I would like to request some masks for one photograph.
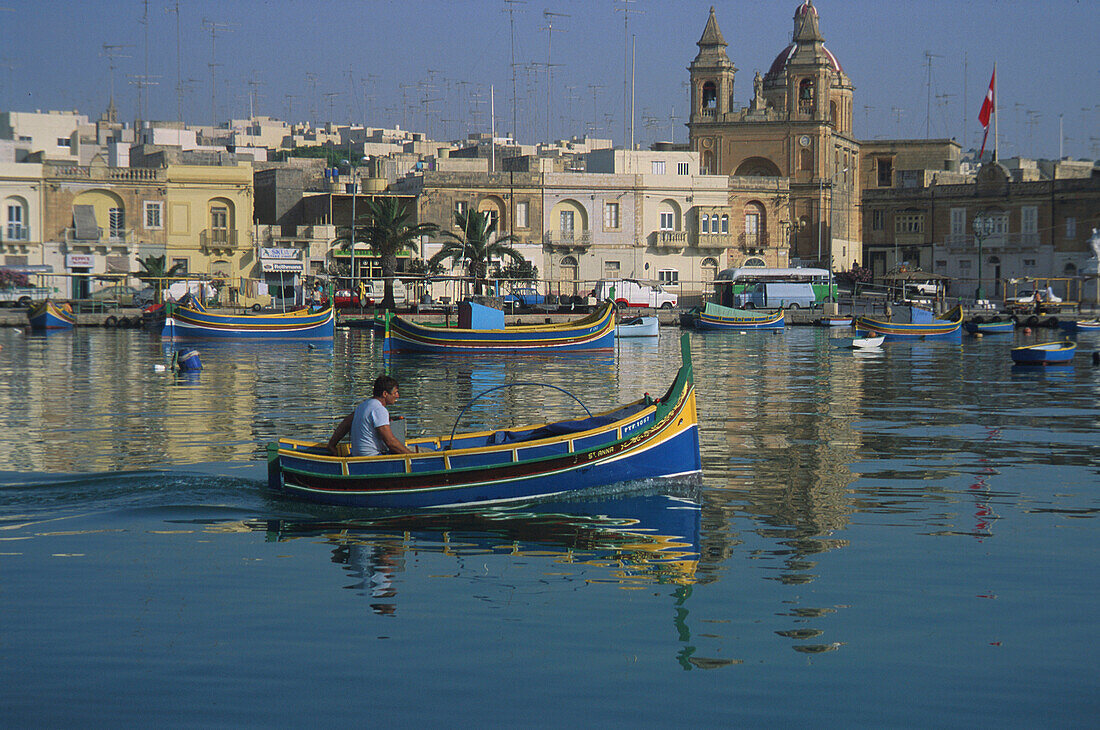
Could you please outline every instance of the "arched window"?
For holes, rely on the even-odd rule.
[[[708,81],[704,83],[702,90],[701,108],[705,110],[708,109],[714,109],[716,105],[717,91],[716,87],[713,81]]]
[[[707,234],[709,231],[709,215],[703,212],[700,216],[700,224],[699,229],[701,234]]]
[[[802,149],[799,154],[799,170],[809,171],[813,171],[813,155],[811,150],[807,149]]]
[[[702,260],[700,273],[703,282],[709,282],[714,280],[717,274],[717,259],[709,257]]]
[[[559,267],[559,288],[563,294],[576,295],[579,287],[578,278],[578,263],[576,258],[572,256],[566,256],[561,259]]]
[[[814,111],[814,94],[815,85],[813,79],[807,78],[800,81],[798,95],[799,113],[812,114]]]
[[[702,155],[702,161],[701,159],[702,167],[701,174],[707,175],[714,174],[714,156],[712,151],[704,151]]]
[[[762,259],[753,257],[755,258],[748,258],[743,262],[742,266],[747,267],[766,267],[766,262]]]
[[[711,226],[710,230],[712,234],[719,234],[719,217],[717,214],[713,214],[711,218]]]
[[[724,213],[721,217],[721,234],[729,234],[729,216]]]
[[[838,125],[838,110],[836,101],[830,101],[830,120],[833,125],[836,126]]]
[[[1076,276],[1077,272],[1077,268],[1074,263],[1071,262],[1066,264],[1064,268],[1064,272],[1065,276],[1070,277]]]

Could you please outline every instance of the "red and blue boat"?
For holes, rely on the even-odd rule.
[[[470,353],[491,352],[526,353],[540,353],[586,350],[609,350],[614,348],[615,326],[614,305],[606,302],[598,311],[574,321],[534,325],[512,325],[489,328],[440,327],[414,322],[398,315],[390,317],[384,343],[384,352],[402,351]]]
[[[163,337],[173,339],[248,338],[275,339],[333,339],[336,318],[332,307],[314,311],[303,309],[282,313],[240,314],[223,314],[208,311],[200,302],[192,300],[188,304],[170,303],[162,332]]]
[[[1011,352],[1011,357],[1014,363],[1024,365],[1062,365],[1071,361],[1076,351],[1076,343],[1068,341],[1042,343],[1013,348]]]
[[[961,307],[956,307],[941,315],[933,317],[932,313],[917,307],[911,307],[910,322],[898,322],[863,316],[857,318],[855,326],[857,330],[883,336],[890,340],[944,338],[959,336],[963,317]]]
[[[697,330],[712,330],[785,329],[785,314],[783,310],[760,312],[752,310],[736,309],[707,302],[703,310],[696,313],[693,324]]]
[[[681,365],[671,386],[662,398],[654,399],[647,394],[639,400],[584,418],[513,428],[414,438],[405,442],[415,453],[352,457],[345,442],[339,455],[329,454],[325,442],[284,439],[268,444],[269,487],[279,492],[310,501],[349,506],[400,509],[481,505],[556,498],[627,482],[692,481],[702,475],[695,390],[688,335],[681,336]]]
[[[57,304],[48,299],[28,309],[28,318],[31,328],[35,330],[70,329],[75,326],[76,320],[69,303]]]

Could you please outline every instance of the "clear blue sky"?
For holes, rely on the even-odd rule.
[[[644,145],[658,139],[686,140],[687,72],[712,3],[738,73],[734,98],[747,105],[755,69],[765,70],[789,41],[797,0],[734,2],[697,0],[457,0],[179,0],[180,41],[177,46],[175,0],[0,0],[0,110],[77,109],[95,119],[107,104],[111,76],[104,44],[116,46],[115,99],[125,119],[137,115],[138,82],[145,76],[145,117],[175,120],[179,98],[186,123],[211,123],[211,24],[215,25],[217,121],[248,116],[251,90],[254,113],[295,120],[361,122],[373,126],[404,125],[446,139],[489,129],[490,84],[494,86],[498,135],[513,130],[511,16],[514,20],[518,138],[525,142],[588,133],[624,142],[626,57],[625,17],[635,41],[635,140]],[[855,85],[855,133],[860,138],[956,137],[967,148],[981,141],[976,112],[997,61],[1002,156],[1057,157],[1061,114],[1065,155],[1100,157],[1100,4],[1093,0],[912,0],[818,0],[823,35]],[[177,47],[182,88],[177,95]],[[932,54],[930,99],[927,53]],[[547,59],[553,72],[548,97]]]

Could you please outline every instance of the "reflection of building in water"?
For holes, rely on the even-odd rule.
[[[730,525],[733,516],[747,514],[788,541],[793,573],[804,573],[801,556],[837,545],[827,536],[846,525],[852,509],[847,496],[847,486],[856,479],[848,465],[857,461],[861,436],[852,424],[859,418],[863,384],[861,363],[850,357],[822,357],[819,353],[794,351],[788,338],[754,335],[727,339],[719,346],[736,351],[715,356],[743,364],[712,379],[696,370],[701,403],[709,404],[704,419],[715,424],[722,438],[711,447],[704,438],[704,472],[728,475],[728,483],[706,493],[702,571],[706,575],[715,563],[727,557],[739,540]]]

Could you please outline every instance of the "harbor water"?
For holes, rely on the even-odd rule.
[[[211,725],[584,726],[1086,726],[1099,710],[1095,606],[1100,602],[1100,369],[1090,362],[1100,336],[1082,335],[1071,367],[1014,368],[1010,347],[1051,338],[1050,332],[886,344],[879,352],[837,347],[850,332],[799,327],[780,332],[692,333],[704,472],[701,485],[622,485],[582,500],[463,512],[390,514],[302,504],[267,490],[264,444],[280,436],[325,439],[382,370],[381,345],[367,330],[338,330],[334,343],[187,343],[202,358],[201,372],[172,371],[173,347],[140,330],[79,329],[44,335],[0,328],[0,703],[4,726]],[[396,407],[411,434],[513,425],[577,415],[582,408],[558,386],[594,411],[667,389],[679,362],[679,329],[663,327],[659,341],[622,341],[614,353],[505,358],[396,356],[388,367],[402,385]]]

